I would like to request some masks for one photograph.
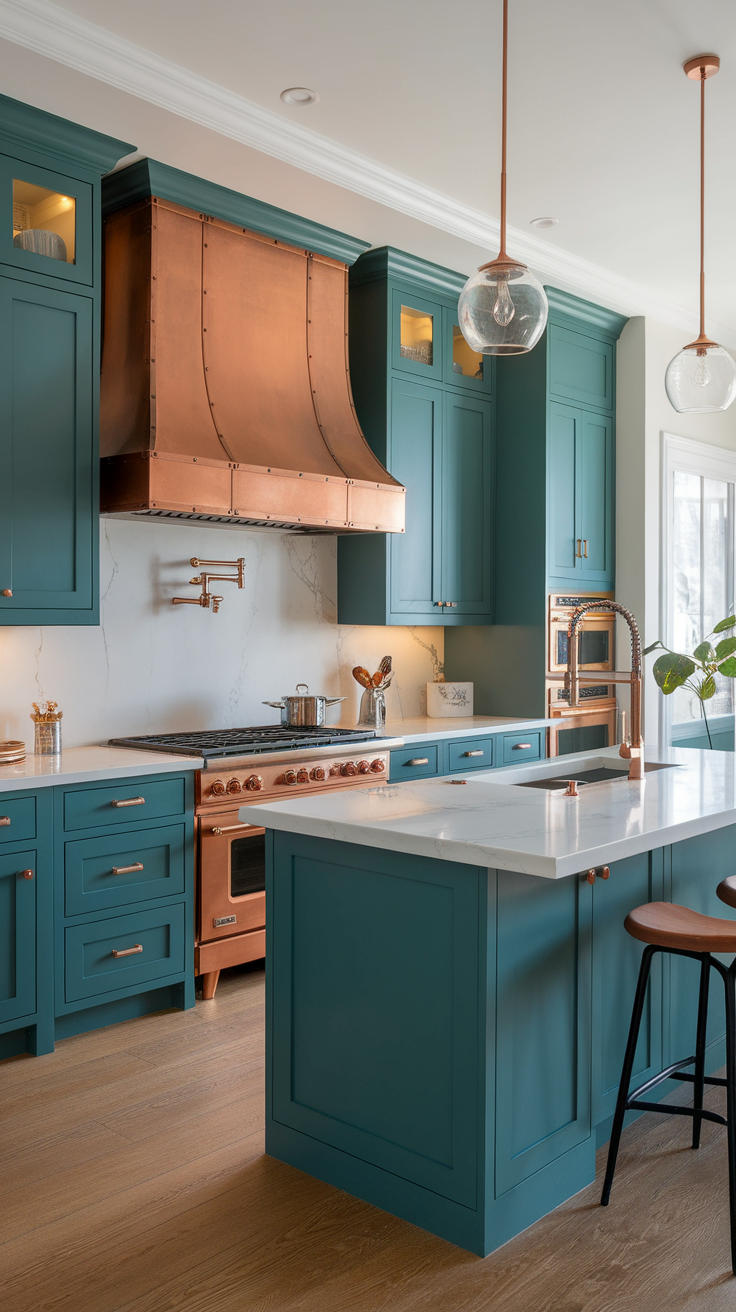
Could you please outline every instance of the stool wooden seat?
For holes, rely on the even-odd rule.
[[[663,948],[676,948],[693,953],[715,952],[736,954],[736,921],[707,916],[679,905],[662,902],[653,902],[637,908],[627,916],[624,925],[629,934],[640,941]],[[736,883],[735,879],[732,905],[736,907]],[[724,881],[717,890],[720,897],[722,885],[730,881]]]
[[[723,880],[718,886],[716,891],[719,898],[725,903],[732,907],[736,908],[736,876],[731,876]]]
[[[688,1116],[693,1120],[692,1148],[699,1148],[702,1120],[709,1120],[727,1126],[732,1269],[736,1276],[736,921],[708,916],[682,906],[661,902],[653,902],[631,910],[624,923],[627,933],[646,945],[642,957],[612,1128],[601,1203],[608,1206],[625,1114],[629,1109]],[[657,951],[690,958],[700,962],[700,982],[694,1054],[675,1062],[634,1090],[629,1089],[653,956]],[[705,1075],[705,1064],[709,985],[711,969],[719,974],[724,983],[726,1015],[726,1079]],[[692,1107],[646,1101],[643,1096],[667,1079],[694,1085]],[[705,1084],[725,1086],[727,1091],[727,1118],[703,1107]],[[723,880],[716,890],[721,901],[736,908],[736,875]],[[725,966],[714,954],[735,954],[731,966]],[[694,1066],[693,1073],[683,1069]]]

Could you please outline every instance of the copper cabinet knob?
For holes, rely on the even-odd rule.
[[[309,773],[307,769],[302,767],[297,770],[297,782],[301,784],[309,782]]]
[[[25,869],[19,872],[21,877],[26,880],[32,880],[34,877],[34,871],[31,869]]]
[[[245,782],[244,788],[251,791],[260,791],[263,787],[263,780],[261,776],[253,774],[249,776]]]
[[[2,595],[5,597],[13,597],[12,589],[6,588],[2,590]]]
[[[325,771],[323,767],[314,767],[311,772],[311,778],[314,780],[321,781],[325,779]]]
[[[236,778],[231,778],[228,783],[226,790],[228,794],[235,794],[241,792],[241,786],[240,781]]]
[[[225,795],[225,785],[223,781],[218,779],[213,782],[210,789],[211,794],[217,796]]]
[[[340,771],[341,775],[345,777],[350,776],[354,776],[358,770],[354,761],[348,761],[341,764]]]
[[[375,773],[379,773],[385,771],[385,764],[383,760],[379,759],[376,759],[370,763],[370,771]]]
[[[292,769],[285,771],[283,778],[283,783],[287,785],[297,785],[297,772]]]

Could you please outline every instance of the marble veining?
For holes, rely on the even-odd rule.
[[[736,823],[736,761],[733,753],[672,749],[657,754],[657,760],[676,767],[649,773],[642,782],[623,779],[582,788],[577,799],[546,790],[509,786],[512,771],[503,771],[506,783],[496,779],[500,771],[482,771],[458,785],[445,778],[322,795],[242,808],[241,819],[272,828],[419,855],[435,857],[556,879]],[[620,763],[616,747],[514,770],[520,779],[582,768],[601,758]]]

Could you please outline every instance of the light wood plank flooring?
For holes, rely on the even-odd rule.
[[[610,1209],[600,1209],[595,1185],[483,1261],[263,1155],[263,973],[243,970],[224,973],[215,999],[191,1011],[160,1014],[63,1041],[52,1056],[14,1059],[0,1064],[0,1306],[7,1312],[449,1312],[734,1312],[736,1295],[729,1262],[725,1130],[705,1122],[700,1153],[687,1149],[689,1126],[681,1120],[645,1117],[627,1132]],[[719,1106],[719,1091],[709,1093],[710,1106]]]

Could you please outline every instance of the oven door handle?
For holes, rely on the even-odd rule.
[[[238,824],[227,826],[216,826],[211,829],[210,833],[218,836],[235,832],[250,831],[256,830],[260,827],[246,824]]]

